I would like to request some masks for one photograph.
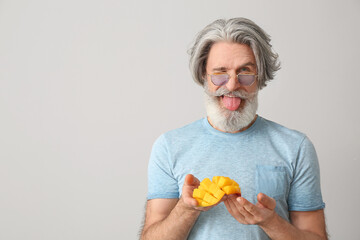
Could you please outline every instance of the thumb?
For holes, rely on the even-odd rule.
[[[276,206],[276,200],[268,196],[263,193],[259,193],[257,196],[258,202],[262,204],[265,207],[271,210],[274,210]]]
[[[191,174],[187,174],[185,178],[184,185],[198,186],[200,183],[198,179],[194,176]]]

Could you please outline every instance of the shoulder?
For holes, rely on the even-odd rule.
[[[183,126],[166,132],[160,135],[160,136],[157,141],[175,142],[179,143],[182,141],[188,141],[195,137],[203,134],[205,129],[204,128],[203,124],[204,120],[204,118],[203,118]]]
[[[290,144],[292,143],[301,145],[300,144],[304,141],[308,141],[309,140],[305,134],[297,130],[291,129],[280,124],[261,117],[260,122],[261,120],[261,131],[269,137],[269,138],[274,140],[278,142]]]
[[[297,130],[291,129],[275,122],[268,120],[264,118],[260,118],[261,122],[260,126],[259,136],[272,146],[278,149],[281,149],[284,154],[289,154],[294,157],[298,155],[302,150],[309,150],[312,152],[316,152],[312,142],[306,134]]]
[[[160,135],[155,141],[153,145],[152,150],[151,159],[163,159],[161,160],[167,159],[171,161],[173,155],[180,152],[188,151],[193,145],[194,141],[201,141],[204,137],[205,130],[203,124],[204,118],[196,121],[179,128],[174,129],[166,132]]]

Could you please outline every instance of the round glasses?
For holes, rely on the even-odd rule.
[[[225,85],[229,80],[230,79],[230,75],[226,73],[221,73],[217,74],[206,74],[209,75],[211,80],[214,85],[219,86]],[[255,82],[256,78],[259,75],[251,74],[237,74],[236,77],[240,84],[244,86],[250,86]]]

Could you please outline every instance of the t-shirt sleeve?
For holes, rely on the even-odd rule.
[[[148,169],[148,193],[147,198],[148,200],[158,198],[179,198],[179,189],[178,184],[176,178],[174,178],[170,161],[171,156],[170,155],[165,136],[161,135],[155,142],[153,146],[149,162]]]
[[[291,186],[288,201],[289,211],[311,211],[325,208],[325,203],[323,202],[322,197],[320,183],[320,173],[318,160],[316,152],[314,147],[310,140],[306,136],[301,143],[299,151],[297,160],[295,166],[295,172]]]

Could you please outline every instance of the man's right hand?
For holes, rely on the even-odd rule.
[[[198,203],[192,196],[193,190],[200,185],[200,181],[189,173],[185,178],[180,199],[156,199],[148,200],[146,210],[145,224],[141,236],[141,240],[154,239],[168,239],[168,237],[172,235],[172,239],[186,239],[196,220],[202,211],[206,211],[212,207],[197,207]]]
[[[196,220],[202,211],[207,211],[221,202],[226,199],[226,195],[215,205],[207,207],[199,207],[197,200],[192,197],[194,189],[200,185],[200,181],[195,176],[188,174],[185,178],[180,199],[156,199],[148,200],[144,227],[141,236],[141,240],[150,239],[167,239],[171,235],[173,239],[186,239]]]
[[[206,211],[219,204],[220,202],[225,200],[227,196],[225,194],[224,196],[221,201],[220,200],[217,204],[207,207],[199,207],[198,204],[197,200],[192,197],[194,189],[198,187],[200,185],[200,181],[196,177],[191,174],[187,174],[185,178],[182,190],[182,195],[180,199],[183,202],[184,206],[190,209],[195,209],[199,211]]]

